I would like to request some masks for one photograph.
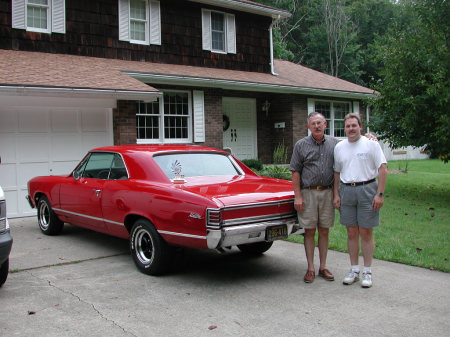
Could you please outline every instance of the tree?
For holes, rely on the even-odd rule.
[[[392,147],[413,146],[419,147],[424,146],[434,156],[438,156],[446,162],[450,159],[450,137],[449,82],[450,58],[448,45],[450,30],[448,20],[450,16],[449,6],[446,0],[407,0],[399,4],[406,13],[408,19],[398,23],[391,28],[387,34],[375,43],[375,60],[383,70],[380,72],[381,78],[375,87],[380,93],[372,103],[374,107],[371,126],[381,139],[386,139]]]

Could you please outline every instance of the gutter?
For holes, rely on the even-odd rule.
[[[219,88],[227,90],[279,93],[306,94],[321,96],[326,96],[361,99],[366,98],[375,97],[376,93],[369,93],[345,91],[338,90],[304,87],[285,85],[254,82],[249,82],[232,80],[185,76],[132,72],[126,71],[124,73],[145,83],[157,84],[190,86],[194,87],[199,86],[213,88]]]
[[[278,76],[274,69],[274,62],[273,43],[273,26],[278,23],[281,19],[280,15],[279,14],[275,20],[272,20],[272,22],[269,27],[270,48],[270,58],[271,74],[277,76]]]
[[[119,100],[138,100],[146,102],[151,102],[156,100],[163,94],[160,92],[134,91],[111,89],[101,89],[79,88],[53,87],[38,86],[12,85],[0,85],[0,94],[10,94],[24,96],[39,96],[54,97],[58,96],[67,97],[78,97],[101,98],[113,98]]]

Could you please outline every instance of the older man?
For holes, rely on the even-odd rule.
[[[340,223],[346,227],[348,236],[348,248],[351,266],[350,270],[343,280],[344,284],[348,285],[358,281],[360,272],[358,261],[360,248],[359,243],[360,237],[364,266],[361,282],[361,287],[368,288],[372,286],[372,274],[371,267],[375,245],[373,235],[373,228],[379,225],[379,211],[384,202],[383,195],[385,188],[387,173],[386,159],[379,144],[368,140],[361,136],[362,125],[359,116],[355,114],[347,114],[344,119],[344,127],[347,139],[336,145],[334,152],[335,165],[334,190],[334,206],[340,210]],[[378,175],[378,183],[376,178]]]
[[[292,179],[295,196],[294,207],[298,211],[299,223],[305,230],[304,244],[308,268],[303,280],[307,283],[312,283],[315,278],[314,255],[315,243],[314,239],[316,230],[318,228],[318,242],[320,265],[318,275],[329,281],[334,281],[334,276],[326,267],[329,228],[334,225],[333,193],[332,189],[334,174],[333,168],[334,156],[334,147],[339,141],[335,138],[324,134],[327,124],[325,117],[321,113],[314,112],[309,114],[307,119],[310,135],[298,141],[295,145],[290,164],[290,169],[292,173]]]

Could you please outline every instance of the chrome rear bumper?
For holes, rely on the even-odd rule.
[[[287,225],[287,235],[297,234],[301,234],[305,231],[301,228],[298,228],[298,223],[294,220],[289,221],[272,221],[253,224],[240,225],[221,228],[222,229],[207,229],[207,244],[209,249],[215,249],[258,242],[266,241],[266,229],[273,226],[282,225]]]

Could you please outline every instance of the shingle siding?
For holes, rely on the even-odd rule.
[[[66,0],[66,34],[51,34],[28,32],[24,30],[11,28],[11,0],[0,0],[0,49],[10,49],[28,51],[36,51],[127,60],[190,65],[249,71],[264,72],[270,72],[270,57],[269,34],[268,29],[271,22],[271,18],[245,13],[222,9],[182,0],[167,0],[161,1],[161,23],[162,45],[140,45],[118,40],[118,0]],[[236,18],[236,30],[237,54],[220,54],[202,50],[201,11],[204,7],[215,9],[234,14]]]

